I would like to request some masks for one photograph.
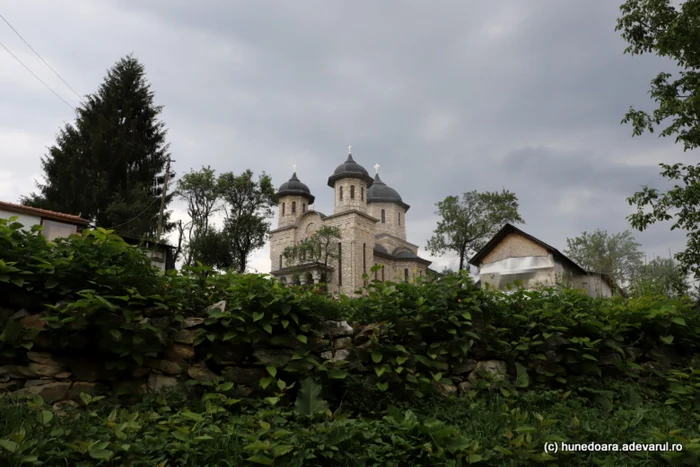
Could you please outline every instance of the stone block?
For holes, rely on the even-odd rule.
[[[165,356],[172,359],[185,359],[185,360],[193,358],[195,355],[195,350],[193,346],[174,342],[167,347],[165,354]]]
[[[225,312],[226,308],[226,301],[222,300],[209,306],[205,310],[206,313],[209,313],[213,311],[218,310],[222,312]]]
[[[45,376],[47,377],[54,376],[65,371],[65,368],[60,366],[48,365],[34,362],[30,362],[27,366],[32,372],[39,376]]]
[[[217,375],[210,370],[204,363],[199,363],[189,367],[187,371],[188,376],[193,379],[197,381],[216,381]]]
[[[432,381],[431,383],[441,394],[446,395],[452,395],[456,394],[458,390],[457,386],[436,381]]]
[[[171,376],[167,376],[155,373],[150,373],[147,386],[150,391],[159,391],[165,388],[171,387],[177,385],[178,381],[177,378]]]
[[[351,347],[352,345],[352,338],[350,337],[342,337],[333,341],[333,347],[337,350],[345,349]]]
[[[85,393],[92,396],[96,395],[98,392],[98,385],[94,383],[77,381],[69,388],[67,399],[78,401],[80,401],[80,394]]]
[[[52,403],[61,400],[67,399],[70,388],[72,384],[71,382],[49,382],[46,384],[34,386],[21,390],[24,392],[40,395],[45,402]]]
[[[265,369],[258,367],[227,367],[222,370],[222,376],[227,380],[238,384],[247,385],[253,384],[263,378],[267,373]]]
[[[171,340],[177,343],[187,344],[190,345],[194,343],[200,331],[193,329],[182,329],[172,334]]]
[[[345,321],[333,321],[329,320],[322,323],[321,326],[321,330],[325,336],[334,337],[348,336],[352,336],[354,331],[352,327]]]
[[[144,360],[144,366],[149,368],[158,370],[167,375],[172,375],[174,376],[182,374],[188,369],[188,363],[181,359],[156,359],[148,358]]]
[[[205,319],[203,318],[194,317],[190,317],[184,319],[181,325],[181,329],[186,329],[202,325],[205,321]]]
[[[29,315],[22,318],[20,322],[21,326],[25,329],[38,330],[42,330],[46,327],[47,323],[41,316],[37,315]]]
[[[258,349],[252,354],[257,363],[265,365],[283,366],[290,361],[294,354],[293,350],[285,349]]]
[[[473,371],[468,375],[468,381],[474,384],[477,379],[482,375],[486,375],[492,378],[497,378],[501,377],[505,378],[507,370],[506,363],[502,361],[492,360],[478,362]]]
[[[458,375],[468,373],[474,370],[478,363],[476,360],[468,359],[462,362],[457,364],[453,366],[452,371],[452,375]]]

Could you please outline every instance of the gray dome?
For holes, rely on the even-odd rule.
[[[336,181],[346,178],[356,178],[365,181],[368,185],[372,183],[372,179],[366,170],[360,165],[355,162],[351,154],[349,154],[347,160],[336,168],[332,176],[329,177],[328,182],[328,186],[333,187]]]
[[[310,204],[314,204],[315,197],[312,195],[308,186],[301,182],[300,182],[295,172],[290,179],[290,180],[282,184],[279,189],[277,193],[277,197],[286,196],[302,196],[308,199]]]
[[[375,177],[373,182],[367,192],[367,203],[377,203],[381,202],[397,204],[401,206],[407,211],[410,207],[410,206],[403,202],[401,197],[397,191],[383,183],[377,174]]]

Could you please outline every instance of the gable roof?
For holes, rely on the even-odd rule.
[[[500,243],[511,233],[519,235],[529,240],[545,249],[554,257],[568,264],[573,268],[581,273],[586,275],[599,276],[613,289],[624,295],[623,289],[614,282],[610,274],[591,271],[586,270],[555,248],[548,244],[508,223],[494,235],[494,237],[467,262],[478,267],[483,259]]]
[[[47,219],[62,222],[67,222],[85,226],[89,224],[89,221],[78,216],[28,206],[0,201],[0,209],[6,210],[20,214],[35,215]]]
[[[491,240],[468,261],[471,264],[478,267],[483,259],[499,244],[510,234],[516,234],[521,236],[542,247],[555,257],[568,264],[575,269],[582,273],[587,274],[588,272],[572,260],[555,248],[550,245],[523,231],[512,225],[507,223],[497,232]]]

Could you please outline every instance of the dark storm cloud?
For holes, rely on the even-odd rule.
[[[423,247],[435,224],[434,203],[446,196],[472,190],[512,189],[519,196],[528,231],[563,249],[566,237],[597,228],[619,231],[629,227],[624,219],[631,211],[624,199],[644,183],[659,185],[657,162],[679,160],[683,154],[670,142],[647,138],[632,140],[630,128],[619,124],[629,105],[648,107],[647,90],[653,76],[670,65],[656,58],[624,56],[625,45],[614,30],[619,5],[610,1],[566,2],[551,0],[494,2],[412,1],[400,2],[250,1],[129,1],[113,2],[68,1],[59,8],[34,1],[18,2],[2,12],[80,93],[94,92],[110,64],[131,51],[144,63],[167,125],[176,170],[180,173],[208,164],[220,171],[266,170],[277,185],[287,180],[295,163],[300,177],[317,197],[317,210],[332,212],[332,190],[326,186],[327,176],[344,160],[350,143],[356,159],[369,170],[378,161],[383,180],[398,191],[412,207],[408,214],[409,240]],[[23,180],[39,172],[39,159],[71,112],[38,84],[7,56],[0,54],[0,142],[23,159],[0,177],[0,194],[14,199],[24,192],[21,184],[2,182],[16,176]],[[657,252],[683,243],[663,225],[637,237]],[[22,44],[0,26],[0,40],[21,51]],[[256,255],[256,267],[267,270],[266,250]],[[34,13],[38,7],[47,9],[41,18]],[[52,86],[62,84],[44,73]]]

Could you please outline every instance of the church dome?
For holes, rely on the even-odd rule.
[[[346,178],[356,178],[365,181],[368,185],[372,183],[372,178],[363,167],[355,162],[351,154],[349,154],[347,160],[342,164],[338,166],[328,180],[328,186],[333,187],[336,181]]]
[[[381,181],[378,174],[377,174],[367,192],[367,203],[378,203],[382,202],[387,203],[394,203],[400,205],[407,211],[410,206],[403,202],[401,197],[398,192]]]
[[[279,197],[286,196],[302,196],[308,199],[310,204],[314,204],[315,197],[311,194],[310,190],[307,185],[299,181],[295,172],[289,180],[281,185],[276,195]]]

